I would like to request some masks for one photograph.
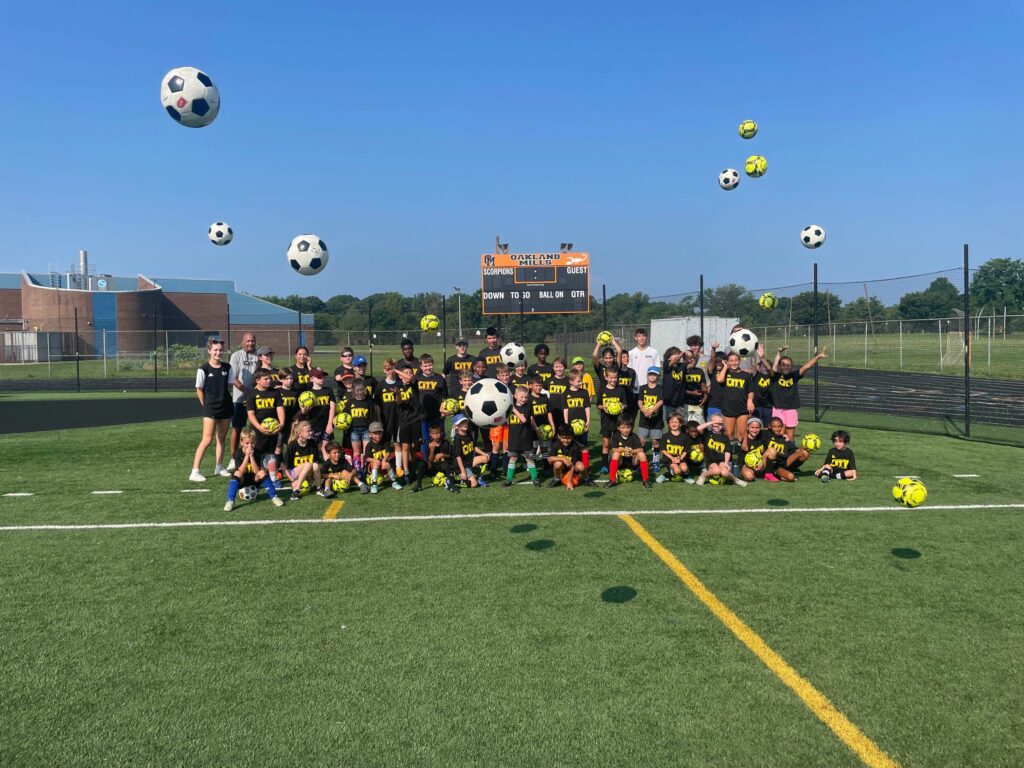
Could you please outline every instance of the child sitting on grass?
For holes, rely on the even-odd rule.
[[[820,478],[822,483],[828,483],[831,479],[844,480],[857,480],[857,474],[855,457],[849,445],[851,439],[849,433],[844,430],[837,430],[830,435],[833,445],[827,453],[823,465],[814,474]]]
[[[239,445],[236,449],[233,456],[235,468],[229,482],[227,494],[227,501],[224,507],[225,512],[233,511],[235,500],[240,487],[244,484],[249,485],[260,484],[266,491],[274,506],[280,507],[285,504],[277,495],[272,477],[262,466],[261,455],[257,452],[255,442],[255,435],[252,429],[245,427],[240,432]]]

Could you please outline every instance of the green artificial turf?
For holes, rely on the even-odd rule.
[[[742,646],[618,517],[547,517],[542,511],[629,511],[715,594],[888,754],[906,766],[1015,766],[1024,762],[1022,510],[980,507],[1024,502],[1020,449],[903,433],[850,430],[863,480],[823,484],[806,475],[793,484],[757,482],[746,488],[634,483],[612,489],[489,488],[452,495],[438,489],[344,496],[338,519],[522,512],[522,517],[402,520],[239,527],[0,531],[0,765],[406,765],[853,766],[861,763],[755,656]],[[0,525],[320,520],[331,503],[313,496],[278,510],[264,499],[222,512],[225,480],[186,482],[200,425],[187,421],[0,437],[5,464],[0,493],[33,493],[30,497],[0,497]],[[930,490],[927,504],[913,511],[893,504],[889,491],[896,474],[920,475]],[[645,515],[644,511],[675,510],[708,514]],[[122,490],[120,495],[94,496],[92,490]],[[830,425],[814,424],[827,443]]]

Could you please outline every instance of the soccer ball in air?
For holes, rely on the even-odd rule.
[[[572,420],[570,424],[574,434],[578,436],[583,434],[586,430],[586,423],[584,419],[577,418]]]
[[[346,412],[338,412],[334,419],[334,427],[341,430],[347,430],[352,425],[352,418],[350,414]]]
[[[738,131],[739,135],[744,139],[751,139],[757,134],[758,126],[756,122],[748,119],[743,121],[739,124]]]
[[[248,485],[240,488],[238,492],[238,498],[247,502],[255,500],[258,494],[258,488],[254,485]]]
[[[927,490],[923,483],[915,481],[905,487],[901,500],[904,505],[911,508],[917,507],[927,499]]]
[[[611,344],[614,338],[612,333],[608,331],[602,331],[597,334],[596,340],[598,344],[603,346]]]
[[[270,433],[276,433],[280,428],[280,424],[276,418],[272,417],[267,417],[261,421],[261,426]]]
[[[772,292],[766,292],[758,299],[758,303],[761,308],[768,310],[776,308],[779,302],[778,298]]]
[[[298,395],[298,403],[300,407],[310,407],[314,405],[316,401],[316,395],[307,389]]]
[[[525,348],[520,343],[511,342],[503,346],[500,352],[502,360],[506,365],[512,367],[520,363],[525,363],[527,359]]]
[[[822,443],[820,438],[817,434],[809,433],[802,437],[801,443],[802,447],[809,451],[814,451],[820,449]]]
[[[755,351],[758,343],[758,336],[748,329],[741,328],[730,335],[728,342],[729,352],[738,354],[741,357],[747,357]]]
[[[910,477],[902,477],[897,480],[892,489],[893,498],[897,501],[902,502],[904,492],[907,487],[918,481]]]
[[[718,182],[720,187],[725,190],[731,190],[737,187],[740,182],[740,177],[738,171],[734,169],[728,168],[719,173]]]
[[[324,241],[314,234],[297,235],[292,241],[287,251],[287,259],[292,268],[300,274],[308,276],[317,274],[323,270],[329,259],[328,249]]]
[[[221,246],[229,244],[233,238],[233,230],[226,222],[216,222],[208,228],[208,236],[211,242],[216,245]]]
[[[464,399],[465,405],[464,411],[473,423],[480,427],[500,426],[506,422],[507,413],[512,405],[512,394],[509,387],[495,379],[487,378],[478,381],[471,386]]]
[[[420,327],[422,331],[436,331],[439,327],[440,324],[439,319],[436,315],[428,314],[421,318],[420,323]]]
[[[806,227],[801,231],[800,238],[802,245],[807,248],[812,249],[820,247],[825,242],[826,236],[825,230],[820,226],[812,224]]]
[[[745,160],[745,171],[747,175],[753,178],[757,178],[762,176],[766,173],[768,165],[765,157],[758,155],[752,155]]]
[[[179,67],[171,70],[165,75],[161,83],[160,94],[162,104],[170,117],[182,125],[192,128],[204,127],[212,123],[219,113],[220,101],[219,91],[209,76],[194,67]]]
[[[632,469],[626,468],[618,470],[616,480],[617,483],[630,483],[633,479],[633,473]]]
[[[694,444],[689,451],[689,458],[692,463],[699,464],[703,462],[704,458],[704,453],[701,446]]]

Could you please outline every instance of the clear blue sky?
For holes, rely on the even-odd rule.
[[[753,287],[805,282],[816,258],[825,281],[870,279],[956,266],[968,241],[975,261],[1022,255],[1024,199],[1017,162],[1024,115],[1021,82],[1024,18],[1021,3],[613,3],[597,2],[189,3],[39,2],[2,4],[4,94],[0,102],[0,271],[63,269],[86,247],[99,270],[119,274],[232,277],[251,292],[317,294],[472,290],[479,285],[479,257],[499,234],[516,251],[550,250],[567,240],[592,253],[593,291],[641,290],[656,295],[693,289],[702,270],[709,285],[735,280]],[[181,64],[200,67],[212,76],[223,94],[220,117],[208,128],[189,130],[170,121],[157,95],[163,73]],[[283,253],[292,235],[311,231],[328,242],[332,263],[319,277],[301,278],[287,267]],[[769,159],[768,175],[727,193],[717,188],[716,175],[756,151]],[[797,235],[809,222],[825,226],[829,242],[815,253],[801,248]],[[224,249],[207,243],[206,228],[216,219],[232,224],[236,240]],[[762,130],[752,142],[739,139],[735,128],[744,117],[758,120]]]

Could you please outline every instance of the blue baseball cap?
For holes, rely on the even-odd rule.
[[[661,374],[661,369],[657,366],[653,366],[648,368],[647,373],[648,375],[652,374],[660,376]]]
[[[367,365],[367,359],[363,356],[360,355],[355,357],[353,361],[353,366],[363,365]]]
[[[456,426],[469,419],[465,415],[460,413],[456,415],[453,419],[453,426]]]

